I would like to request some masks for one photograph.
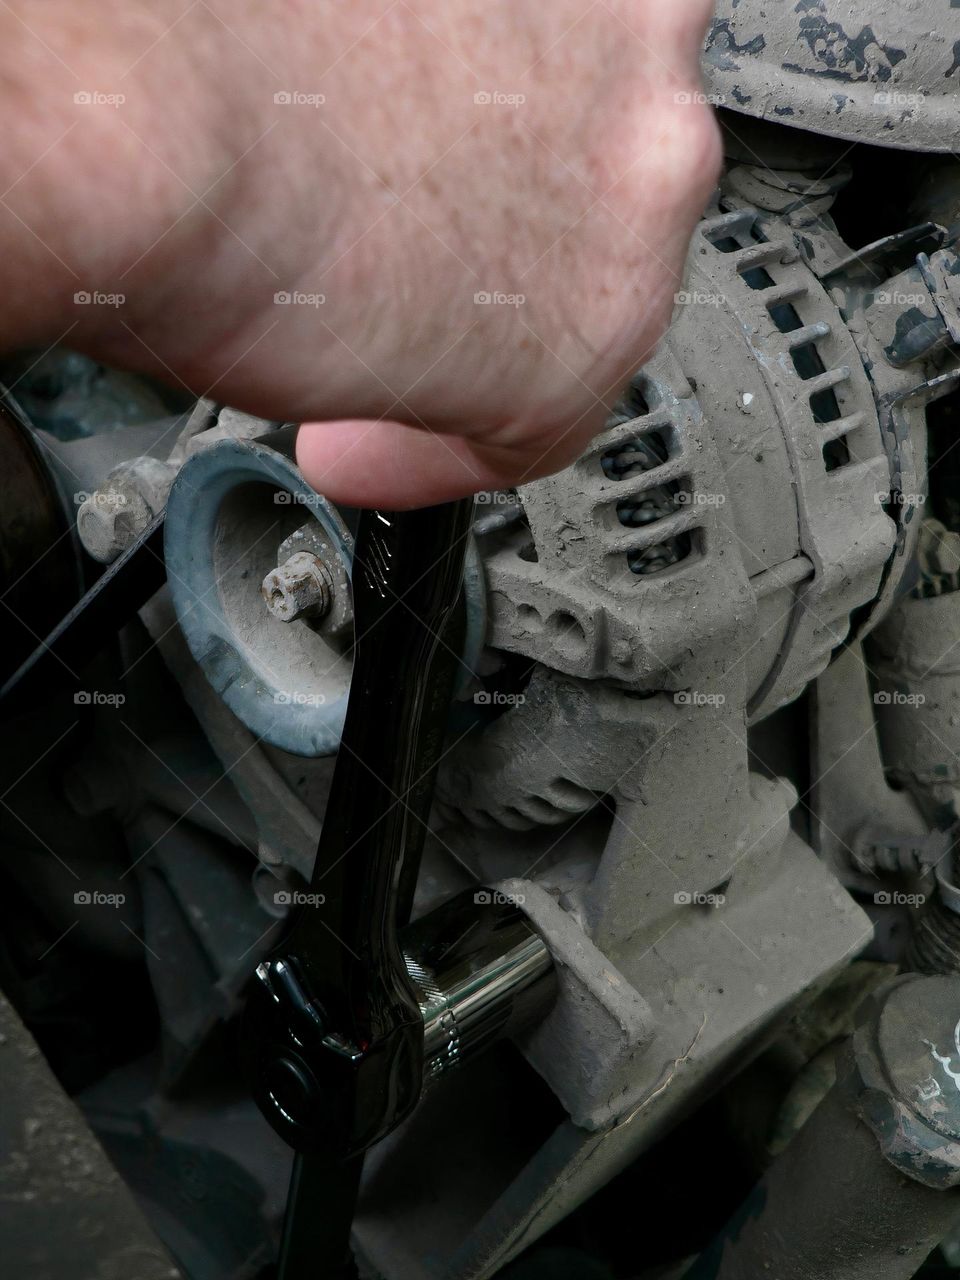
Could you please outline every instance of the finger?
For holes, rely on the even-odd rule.
[[[402,510],[451,500],[511,482],[522,468],[510,451],[475,445],[462,437],[441,435],[398,422],[353,420],[302,425],[296,442],[297,462],[309,485],[331,500],[351,506]]]

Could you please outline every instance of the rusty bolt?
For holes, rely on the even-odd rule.
[[[333,597],[333,584],[331,575],[323,561],[312,552],[302,551],[294,554],[265,576],[261,589],[267,607],[273,616],[284,622],[292,622],[301,618],[320,619],[329,611]]]

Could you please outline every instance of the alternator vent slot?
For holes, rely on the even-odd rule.
[[[607,438],[600,462],[605,477],[625,486],[622,494],[608,495],[605,503],[614,502],[617,521],[632,533],[614,539],[610,549],[617,546],[626,557],[628,567],[632,573],[645,576],[660,572],[686,559],[692,549],[689,511],[678,510],[689,491],[682,488],[685,468],[681,459],[670,459],[670,442],[665,432],[652,425],[643,430],[634,423],[613,428],[619,438],[612,442]]]

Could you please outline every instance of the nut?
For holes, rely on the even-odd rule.
[[[273,616],[284,622],[292,622],[302,618],[320,619],[330,610],[333,596],[333,582],[327,566],[313,552],[303,551],[292,554],[280,565],[265,576],[261,589],[267,607]]]

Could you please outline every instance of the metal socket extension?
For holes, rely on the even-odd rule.
[[[415,986],[424,1022],[424,1090],[465,1060],[475,1056],[496,1040],[518,1032],[542,1016],[555,995],[556,979],[549,949],[513,896],[482,888],[462,893],[402,931],[402,947],[408,973]]]

